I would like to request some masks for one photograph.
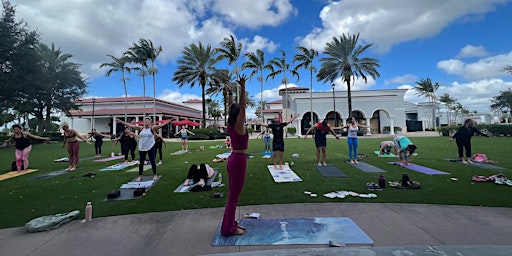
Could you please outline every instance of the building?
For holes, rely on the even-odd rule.
[[[158,99],[155,99],[155,108],[153,108],[153,98],[149,97],[128,97],[126,101],[124,97],[119,97],[115,98],[95,98],[83,99],[77,103],[79,110],[75,111],[71,111],[61,117],[61,122],[67,122],[71,128],[76,130],[80,133],[88,133],[93,127],[100,132],[112,134],[117,134],[124,130],[124,126],[115,122],[116,117],[122,120],[126,117],[128,122],[142,122],[145,116],[156,117],[154,121],[157,123],[163,120],[178,120],[187,119],[200,123],[202,118],[202,111],[195,108]],[[162,128],[160,132],[164,137],[170,137],[178,131],[178,127],[169,124]]]

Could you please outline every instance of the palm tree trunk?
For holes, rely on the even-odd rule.
[[[206,128],[206,111],[205,94],[205,82],[203,81],[201,81],[202,95],[202,119],[203,127],[201,128]]]
[[[312,126],[314,122],[313,117],[313,102],[312,97],[313,75],[313,70],[311,66],[310,69],[310,115],[311,113],[310,122],[310,127]]]
[[[122,78],[124,87],[125,95],[125,116],[124,121],[127,122],[127,90],[125,77],[124,73],[124,69],[122,73]],[[116,132],[115,130],[114,132]]]
[[[143,80],[143,115],[145,119],[146,113],[146,100],[145,102],[146,96],[146,90],[145,75],[142,76]]]
[[[153,97],[153,120],[154,122],[158,121],[156,119],[156,88],[155,75],[153,72],[152,76],[153,80],[153,94],[154,92]]]
[[[352,106],[351,91],[350,76],[349,78],[344,81],[347,83],[347,92],[348,110],[348,118],[352,117]]]

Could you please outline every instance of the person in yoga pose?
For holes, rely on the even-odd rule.
[[[357,151],[358,145],[358,139],[357,134],[359,130],[360,127],[366,128],[367,126],[359,124],[355,117],[350,117],[348,121],[347,125],[340,127],[336,127],[332,129],[342,129],[347,128],[348,133],[347,136],[347,141],[349,152],[349,157],[350,163],[354,164],[358,163],[357,159],[358,155]]]
[[[417,148],[409,139],[408,137],[399,135],[396,135],[393,140],[395,153],[398,157],[402,165],[407,165],[412,164],[412,157],[414,153]]]
[[[167,145],[165,141],[162,136],[161,136],[157,133],[155,133],[155,144],[156,154],[160,155],[159,156],[159,160],[158,164],[162,164],[163,155],[162,150],[162,149],[164,145],[166,149],[167,147]]]
[[[471,143],[471,139],[474,134],[478,134],[486,137],[490,137],[488,135],[483,133],[476,128],[475,127],[475,122],[471,119],[466,119],[463,126],[460,127],[450,140],[451,141],[455,140],[457,145],[458,151],[458,159],[463,163],[472,163],[471,157],[472,157]],[[465,160],[463,152],[465,148],[466,154],[466,158]]]
[[[132,162],[133,161],[135,161],[135,151],[137,144],[136,138],[140,138],[139,137],[136,133],[131,132],[129,127],[125,127],[124,131],[121,135],[114,139],[112,140],[114,141],[113,148],[119,142],[121,145],[121,154],[124,155],[125,163],[129,162],[128,161],[128,156],[131,155]]]
[[[64,132],[64,139],[62,147],[63,148],[67,142],[68,144],[68,148],[67,148],[69,156],[69,167],[64,170],[71,171],[72,171],[76,170],[78,162],[79,162],[79,143],[78,138],[82,140],[88,144],[91,144],[86,138],[79,134],[76,130],[72,129],[70,129],[68,123],[64,122],[60,125]]]
[[[315,141],[316,151],[317,162],[318,166],[325,166],[327,165],[326,160],[326,145],[327,141],[326,136],[329,132],[330,133],[335,136],[337,140],[341,139],[335,133],[326,120],[321,121],[323,122],[319,122],[314,125],[308,129],[308,130],[305,134],[304,139],[306,139],[308,134],[311,130],[315,129],[315,133],[314,137]],[[322,152],[322,162],[320,157]]]
[[[391,153],[391,149],[395,146],[394,145],[393,141],[383,141],[380,143],[380,147],[378,157],[380,157],[385,154],[388,155]]]
[[[187,177],[183,185],[188,187],[191,183],[190,182],[192,179],[192,184],[196,184],[200,186],[204,186],[206,182],[209,178],[213,177],[214,173],[215,172],[213,168],[207,164],[201,163],[198,167],[196,164],[192,164],[188,172]]]
[[[246,87],[245,83],[248,78],[244,75],[238,77],[238,83],[240,86],[239,103],[234,103],[230,102],[227,132],[232,140],[231,149],[231,153],[227,160],[228,184],[228,193],[227,200],[220,232],[223,236],[242,235],[246,233],[246,228],[238,224],[235,216],[237,204],[244,185],[247,166],[247,154],[249,138],[245,125],[246,115]]]
[[[144,126],[140,126],[133,124],[125,122],[119,119],[116,119],[116,122],[124,124],[124,125],[134,129],[140,131],[139,136],[140,136],[139,143],[139,175],[136,181],[141,181],[144,165],[145,160],[147,155],[151,164],[153,173],[153,181],[158,179],[156,164],[155,160],[156,156],[155,151],[155,139],[154,135],[159,129],[168,124],[172,120],[164,120],[161,124],[157,125],[153,125],[151,117],[144,117]]]
[[[188,135],[189,133],[193,135],[195,135],[194,133],[190,131],[184,126],[182,126],[179,132],[175,134],[175,136],[180,135],[181,139],[182,149],[182,151],[188,151]]]
[[[271,130],[267,128],[266,128],[256,137],[259,138],[259,136],[262,136],[264,140],[265,153],[270,153],[271,151]]]
[[[95,142],[95,157],[101,157],[101,150],[103,142],[103,137],[110,137],[109,135],[99,132],[98,133],[96,129],[92,129],[91,133],[88,138],[94,138]]]
[[[16,124],[12,126],[13,132],[10,138],[6,140],[6,143],[10,143],[15,142],[15,151],[16,167],[18,172],[28,170],[29,163],[28,159],[32,148],[32,144],[30,143],[29,138],[34,138],[34,139],[50,141],[50,137],[42,137],[34,135],[29,132],[24,131],[20,125]]]

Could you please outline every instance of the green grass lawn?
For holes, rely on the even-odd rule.
[[[271,163],[271,159],[262,159],[263,140],[251,140],[249,150],[255,158],[249,159],[245,186],[238,205],[244,205],[329,202],[363,202],[443,204],[483,206],[512,207],[511,186],[488,183],[473,183],[470,178],[474,175],[492,175],[500,172],[449,162],[442,159],[456,157],[456,145],[445,137],[412,137],[411,139],[418,147],[418,156],[414,159],[415,163],[439,170],[451,173],[450,175],[435,175],[431,176],[408,170],[410,179],[421,182],[422,190],[413,190],[388,188],[383,191],[376,191],[379,197],[370,199],[350,197],[343,199],[329,199],[320,195],[337,190],[350,190],[361,193],[366,192],[366,182],[377,182],[378,173],[365,173],[343,162],[348,158],[346,138],[339,141],[328,139],[328,163],[334,164],[350,177],[346,178],[326,178],[320,175],[314,166],[316,159],[313,139],[286,139],[285,161],[296,163],[292,169],[302,178],[302,182],[276,184],[269,174],[266,165]],[[102,202],[108,193],[134,178],[138,174],[122,171],[99,172],[98,170],[116,162],[98,163],[88,160],[81,161],[77,171],[46,179],[31,179],[44,173],[66,168],[68,163],[54,163],[54,159],[68,156],[65,149],[60,148],[61,143],[52,143],[48,145],[34,145],[30,158],[30,167],[39,171],[6,180],[0,182],[0,192],[3,206],[0,212],[0,228],[20,226],[36,217],[71,211],[77,209],[83,212],[87,201],[93,201],[94,217],[150,212],[217,207],[224,207],[226,198],[216,199],[212,198],[212,192],[227,192],[227,187],[215,188],[211,192],[188,193],[173,193],[174,189],[185,179],[190,164],[205,162],[220,170],[227,185],[226,163],[212,163],[215,155],[226,152],[226,149],[208,149],[213,145],[224,145],[223,141],[190,141],[190,149],[192,153],[174,156],[168,155],[182,148],[179,143],[167,143],[170,148],[164,150],[164,165],[158,167],[158,173],[164,176],[146,195],[143,199],[122,201]],[[485,153],[488,157],[508,169],[501,172],[512,178],[511,144],[512,138],[504,137],[481,138],[476,136],[472,141],[474,153]],[[359,143],[359,152],[369,155],[364,161],[386,170],[385,176],[388,181],[399,180],[405,168],[386,164],[394,158],[379,158],[372,153],[383,139],[371,138],[360,138]],[[4,163],[1,170],[7,171],[14,159],[14,148],[0,149],[0,163]],[[94,147],[81,142],[80,157],[88,157],[94,155]],[[108,156],[113,150],[111,142],[107,141],[103,147],[104,155]],[[315,199],[304,194],[306,190],[319,194]],[[93,178],[81,177],[89,171],[98,175]],[[293,153],[301,154],[299,159],[290,158]],[[198,151],[199,146],[204,146],[206,151]],[[450,177],[456,177],[459,181],[451,181]],[[119,145],[114,151],[119,153]]]

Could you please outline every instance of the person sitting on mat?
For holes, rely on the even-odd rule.
[[[393,140],[395,153],[398,157],[402,165],[408,165],[412,163],[412,156],[417,148],[406,136],[396,135]]]
[[[393,141],[383,141],[380,143],[380,147],[378,157],[381,157],[383,155],[389,155],[391,153],[391,149],[395,146],[394,145]]]
[[[12,126],[13,132],[10,138],[6,140],[6,143],[10,143],[14,142],[16,150],[15,151],[16,167],[18,172],[28,170],[29,163],[28,159],[32,148],[32,146],[28,138],[34,138],[34,139],[50,141],[50,137],[41,137],[22,130],[22,126],[16,124]]]
[[[466,119],[463,126],[459,127],[459,128],[449,141],[453,141],[455,139],[457,145],[458,151],[458,159],[463,163],[472,163],[471,156],[472,156],[471,147],[471,139],[475,133],[486,137],[490,137],[488,135],[483,133],[476,128],[475,129],[475,124],[474,120],[470,119]],[[463,156],[463,151],[465,147],[466,153],[466,161]]]
[[[188,172],[187,177],[183,185],[185,186],[189,186],[191,184],[196,184],[200,186],[204,186],[206,181],[212,177],[213,177],[214,173],[214,169],[210,166],[207,164],[201,163],[199,166],[195,164],[191,165]],[[190,180],[192,180],[192,183],[190,183]]]
[[[326,141],[327,143],[326,137],[327,133],[330,133],[335,136],[337,140],[341,139],[335,134],[333,130],[330,126],[325,119],[321,122],[319,122],[310,127],[305,134],[304,139],[306,139],[308,134],[311,130],[315,129],[315,133],[314,137],[315,141],[316,151],[317,162],[318,166],[325,166],[327,165],[326,160]],[[322,152],[323,156],[321,162],[320,156],[320,152]]]
[[[181,138],[182,147],[182,151],[188,151],[188,134],[191,133],[189,134],[195,135],[194,133],[190,131],[184,126],[182,126],[179,132],[174,135],[176,136],[179,134]]]

